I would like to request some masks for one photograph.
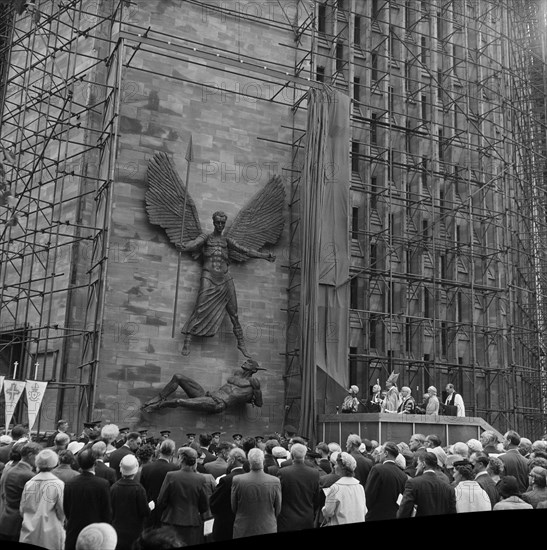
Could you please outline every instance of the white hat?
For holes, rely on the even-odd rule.
[[[67,449],[69,451],[71,451],[75,456],[85,445],[85,443],[76,441],[73,441],[68,444]]]
[[[11,443],[12,441],[12,437],[8,435],[3,435],[1,436],[0,437],[0,444],[5,445],[7,445]]]
[[[348,389],[348,393],[358,393],[359,391],[359,387],[357,385],[353,385]]]
[[[92,523],[81,530],[77,538],[76,545],[76,550],[115,550],[118,538],[116,530],[109,523]]]
[[[137,458],[132,454],[128,454],[121,459],[120,466],[121,475],[126,476],[133,475],[137,473],[139,465]]]
[[[272,448],[272,455],[276,458],[286,458],[288,454],[287,450],[284,447],[280,446],[276,446]]]

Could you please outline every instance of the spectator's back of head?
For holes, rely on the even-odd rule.
[[[66,447],[70,441],[70,436],[63,432],[59,432],[55,437],[54,441],[54,445],[58,447]]]
[[[513,430],[509,430],[504,436],[507,443],[514,446],[518,446],[520,444],[521,438],[519,434],[515,431]]]
[[[175,442],[171,439],[166,439],[161,443],[159,451],[161,455],[168,456],[173,456],[175,454],[176,446]]]
[[[117,425],[113,424],[107,424],[101,428],[101,438],[106,442],[110,443],[118,437],[119,433],[119,429]]]
[[[204,447],[208,447],[210,444],[212,440],[212,435],[208,433],[200,433],[199,436],[199,442],[200,446]]]
[[[135,542],[132,548],[134,550],[174,550],[186,546],[186,544],[174,528],[166,525],[158,528],[146,529]]]
[[[24,437],[27,435],[28,431],[23,425],[18,424],[13,427],[11,431],[11,436],[13,440],[16,440]]]
[[[59,464],[66,464],[71,465],[73,464],[75,460],[74,455],[71,451],[67,450],[62,450],[58,452],[59,460]]]
[[[280,442],[276,439],[270,439],[266,441],[264,450],[265,454],[271,454],[274,447],[280,446]]]
[[[294,443],[291,447],[290,453],[292,458],[295,460],[304,460],[305,457],[307,452],[307,448],[303,445],[298,443]]]
[[[251,470],[259,470],[263,469],[264,455],[263,451],[257,448],[253,448],[248,453],[247,457],[249,464]]]
[[[453,453],[462,457],[467,458],[469,457],[469,448],[467,444],[463,442],[455,442],[453,446]]]
[[[76,543],[76,550],[116,550],[118,536],[115,529],[109,523],[92,523],[83,528],[78,535]]]
[[[104,458],[103,457],[106,451],[106,443],[103,441],[97,441],[97,442],[93,444],[91,448],[94,455],[96,459],[100,458]]]
[[[253,437],[248,436],[248,437],[243,438],[240,443],[241,448],[243,449],[246,454],[252,449],[256,447],[256,439]]]
[[[355,434],[349,434],[347,438],[346,445],[351,447],[355,449],[359,448],[362,442],[362,441],[359,435]]]
[[[91,448],[87,448],[78,453],[77,460],[79,465],[82,470],[88,470],[92,468],[95,464],[96,458]]]

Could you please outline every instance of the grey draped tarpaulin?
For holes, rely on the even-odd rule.
[[[350,100],[347,95],[325,86],[324,90],[310,88],[308,98],[307,129],[304,161],[301,182],[301,280],[300,303],[300,354],[302,377],[300,432],[315,440],[316,404],[316,367],[322,368],[334,381],[348,388],[347,348],[349,324],[348,296],[349,290],[349,185]]]

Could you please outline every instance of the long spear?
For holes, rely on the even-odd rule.
[[[186,205],[188,193],[190,166],[193,159],[192,139],[192,135],[190,135],[190,139],[188,145],[185,157],[187,163],[187,167],[185,188],[185,192],[183,200],[183,208],[180,238],[180,244],[182,245],[183,241],[186,210]],[[172,338],[175,338],[175,331],[177,307],[179,287],[179,283],[182,257],[182,250],[179,250],[178,264],[177,269],[176,283],[172,331]]]

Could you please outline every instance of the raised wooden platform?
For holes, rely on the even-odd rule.
[[[408,443],[411,435],[415,433],[421,433],[425,435],[435,434],[439,436],[443,446],[450,445],[459,441],[466,441],[473,438],[479,439],[481,433],[486,430],[491,430],[501,436],[501,434],[480,417],[465,417],[418,415],[408,415],[381,413],[363,413],[347,414],[341,413],[328,415],[318,415],[318,440],[328,442],[339,442],[343,446],[349,434],[356,433],[363,439],[376,440],[381,444],[387,441],[398,443],[402,441]]]

